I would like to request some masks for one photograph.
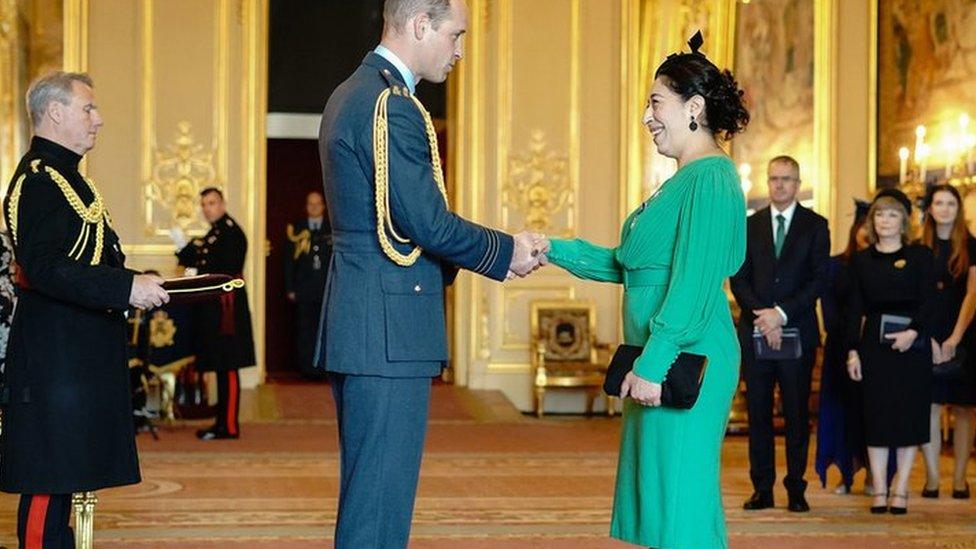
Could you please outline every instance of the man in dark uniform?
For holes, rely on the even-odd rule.
[[[239,438],[239,410],[240,388],[238,369],[256,364],[250,312],[245,288],[224,295],[217,301],[197,304],[194,321],[197,370],[202,372],[213,371],[217,376],[218,391],[217,414],[214,426],[197,432],[197,437],[203,440]],[[226,211],[226,206],[222,192],[214,187],[201,191],[201,205],[204,216],[211,225],[210,231],[202,238],[195,239],[181,248],[177,253],[179,264],[199,274],[224,274],[242,278],[247,248],[246,236],[238,224]]]
[[[140,473],[134,438],[125,342],[127,329],[124,313],[130,305],[146,309],[169,301],[160,278],[125,270],[121,247],[102,198],[94,184],[77,171],[83,155],[92,148],[102,121],[95,105],[91,79],[85,74],[56,72],[32,84],[26,96],[34,132],[30,147],[16,170],[4,203],[4,216],[11,233],[18,270],[18,301],[10,334],[5,384],[0,393],[3,410],[3,428],[0,437],[0,490],[22,494],[18,514],[18,536],[22,547],[74,548],[69,522],[71,494],[140,482]]]
[[[449,210],[433,123],[413,91],[420,78],[442,83],[462,53],[461,38],[466,29],[467,10],[463,0],[386,0],[382,43],[330,97],[323,113],[319,139],[325,195],[333,234],[333,246],[315,363],[329,371],[337,411],[341,461],[339,506],[335,538],[336,549],[398,548],[407,546],[424,441],[432,377],[438,376],[448,358],[443,291],[461,267],[495,280],[531,272],[544,259],[544,245],[528,234],[513,236],[469,222]]]
[[[288,299],[296,305],[296,339],[299,370],[306,378],[321,379],[323,372],[313,367],[312,361],[314,353],[316,332],[322,304],[328,266],[331,258],[331,229],[325,214],[325,203],[321,192],[313,191],[306,196],[306,218],[294,224],[289,224],[287,230],[287,244],[285,248],[285,287]]]

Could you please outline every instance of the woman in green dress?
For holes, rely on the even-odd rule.
[[[733,75],[717,68],[700,53],[672,54],[657,70],[643,121],[661,154],[678,160],[678,172],[625,221],[619,246],[607,249],[582,240],[550,240],[547,260],[584,279],[624,284],[623,318],[625,343],[645,347],[624,383],[625,402],[611,536],[627,542],[664,549],[700,549],[728,546],[720,489],[721,447],[732,400],[739,380],[740,351],[723,283],[738,270],[744,258],[746,209],[737,171],[718,143],[743,130],[749,118]],[[691,410],[660,408],[661,384],[679,351],[706,355],[708,363],[699,399]]]

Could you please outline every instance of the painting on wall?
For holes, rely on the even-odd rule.
[[[738,4],[736,23],[734,75],[744,92],[751,119],[747,131],[736,137],[732,144],[732,157],[739,167],[750,211],[765,206],[767,202],[766,171],[769,160],[780,155],[793,156],[800,164],[802,185],[799,198],[805,205],[813,205],[815,183],[812,178],[814,163],[814,23],[813,0],[754,0]]]
[[[947,173],[954,176],[973,171],[973,153],[976,110],[976,0],[878,0],[878,72],[877,169],[879,186],[897,184],[901,178],[920,179],[931,183],[945,179]]]

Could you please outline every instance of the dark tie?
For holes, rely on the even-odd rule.
[[[774,240],[774,245],[776,258],[780,257],[785,239],[785,217],[781,214],[777,214],[776,217],[777,225]]]

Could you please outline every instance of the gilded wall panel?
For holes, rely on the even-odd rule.
[[[750,209],[764,207],[768,199],[766,172],[768,161],[775,156],[786,154],[795,157],[800,164],[803,182],[799,199],[812,206],[815,185],[814,110],[814,0],[756,0],[738,6],[734,73],[745,94],[751,117],[748,130],[732,142],[733,158],[747,180],[744,185]]]
[[[943,177],[947,163],[968,162],[969,166],[956,165],[954,174],[976,172],[976,140],[971,137],[976,131],[976,4],[970,0],[879,0],[877,57],[878,71],[878,178],[890,183],[898,182],[900,168],[899,147],[908,147],[912,155],[911,164],[925,163],[932,177]],[[916,139],[915,128],[925,124],[927,131],[924,140],[929,149],[924,161],[915,157]]]
[[[473,18],[467,39],[466,56],[452,79],[452,112],[456,114],[454,168],[458,212],[479,222],[513,232],[528,229],[560,237],[582,236],[600,243],[613,243],[617,237],[619,100],[619,5],[603,0],[475,0],[469,5],[481,17]],[[618,289],[577,280],[558,268],[547,267],[528,278],[500,284],[467,274],[459,278],[455,288],[456,331],[453,354],[458,382],[477,388],[499,388],[521,408],[530,406],[529,305],[535,299],[577,297],[597,302],[600,339],[616,340],[619,329]],[[578,405],[570,396],[568,410]],[[559,396],[550,401],[559,408]]]
[[[224,189],[230,213],[242,224],[250,244],[244,275],[248,283],[259,362],[263,356],[264,209],[267,18],[268,0],[72,0],[66,2],[65,59],[80,67],[87,66],[94,79],[99,106],[105,122],[98,145],[89,158],[89,174],[97,181],[113,214],[132,268],[155,268],[166,274],[178,273],[168,230],[176,224],[197,233],[207,229],[198,209],[198,192],[206,185]],[[245,383],[253,384],[264,377],[261,369],[245,371]]]

